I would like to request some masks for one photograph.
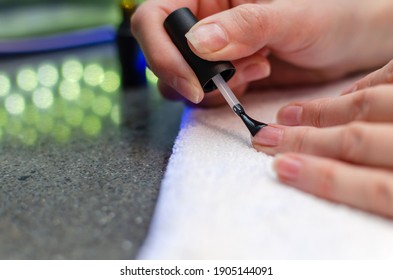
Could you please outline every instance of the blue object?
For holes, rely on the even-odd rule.
[[[81,30],[65,33],[47,36],[24,39],[18,39],[3,41],[0,40],[0,55],[10,55],[42,52],[53,51],[72,48],[89,45],[94,45],[96,44],[114,41],[116,37],[116,30],[113,26],[104,26]]]

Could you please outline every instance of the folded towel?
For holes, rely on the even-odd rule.
[[[393,257],[393,222],[389,220],[345,206],[326,201],[282,184],[278,182],[271,168],[272,157],[256,151],[251,146],[249,133],[237,116],[227,106],[216,109],[187,109],[184,114],[181,128],[173,150],[162,185],[155,213],[148,237],[139,255],[139,259],[376,259]],[[331,85],[305,89],[271,91],[251,94],[242,99],[244,106],[251,117],[266,122],[273,122],[278,108],[290,101],[337,95],[350,81],[342,81]]]

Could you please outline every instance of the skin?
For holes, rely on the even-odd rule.
[[[196,77],[164,30],[163,23],[166,17],[177,8],[188,7],[200,21],[186,34],[191,49],[199,56],[208,60],[231,60],[238,71],[228,84],[239,97],[251,87],[262,89],[267,86],[282,86],[319,83],[334,80],[362,70],[380,68],[393,57],[393,38],[392,34],[393,18],[393,2],[389,0],[336,0],[326,1],[304,0],[263,0],[259,1],[233,0],[148,0],[137,9],[131,20],[132,31],[143,50],[149,66],[159,78],[159,88],[165,97],[176,100],[185,99],[203,106],[213,106],[225,102],[217,91],[205,96]],[[281,109],[278,114],[278,123],[262,129],[253,139],[253,145],[257,150],[274,155],[279,153],[274,166],[280,181],[321,197],[393,218],[393,157],[388,155],[393,148],[393,112],[390,105],[393,101],[393,67],[391,62],[387,66],[363,78],[347,89],[339,97],[291,104]]]
[[[391,104],[393,104],[393,59],[389,64],[356,82],[339,97],[319,99],[307,102],[296,102],[283,107],[278,113],[277,117],[279,124],[274,124],[260,131],[253,139],[253,144],[256,149],[271,155],[280,154],[276,157],[274,168],[280,180],[299,189],[329,200],[345,204],[391,218],[393,217],[393,112]]]
[[[188,36],[190,45],[196,54],[207,60],[231,60],[238,71],[229,84],[237,95],[241,96],[252,82],[267,78],[253,86],[305,84],[323,82],[339,78],[355,71],[381,66],[388,61],[393,44],[393,36],[384,36],[391,33],[391,28],[382,19],[386,17],[390,20],[393,8],[387,9],[387,5],[391,5],[388,0],[376,0],[371,3],[367,0],[352,1],[276,0],[248,1],[241,0],[149,0],[140,6],[134,14],[131,20],[132,31],[141,46],[150,67],[159,78],[159,87],[164,96],[170,99],[186,98],[192,102],[207,106],[216,105],[224,101],[217,91],[205,96],[194,74],[171,41],[163,27],[164,20],[174,10],[181,7],[189,7],[200,21],[190,30]],[[207,24],[212,24],[222,30],[226,40],[208,33]],[[196,40],[197,28],[202,28],[203,40]]]

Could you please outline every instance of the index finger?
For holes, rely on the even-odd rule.
[[[289,127],[278,125],[270,124],[259,131],[253,138],[252,143],[256,149],[271,155],[286,152],[292,152],[309,154],[336,159],[362,165],[386,168],[393,168],[393,162],[390,152],[393,141],[393,126],[390,124],[373,124],[362,122],[353,122],[347,125],[325,128],[303,127]]]
[[[393,85],[380,85],[378,86],[364,89],[355,93],[337,97],[318,99],[306,102],[294,102],[280,109],[277,116],[279,123],[292,126],[299,125],[309,125],[317,127],[324,127],[338,125],[348,123],[355,120],[373,122],[387,122],[389,123],[393,121],[393,112],[391,106],[393,102]]]
[[[186,0],[168,1],[151,0],[144,3],[138,7],[131,19],[131,24],[132,32],[140,45],[145,55],[148,65],[157,76],[191,101],[198,104],[203,98],[204,94],[196,76],[190,67],[186,62],[169,37],[166,32],[163,25],[165,19],[170,13],[179,8],[183,7],[187,7],[195,13],[197,9],[197,1]]]

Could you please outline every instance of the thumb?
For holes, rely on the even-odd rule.
[[[284,31],[288,30],[284,26],[287,21],[279,20],[278,11],[270,5],[262,4],[244,4],[222,12],[213,15],[203,19],[193,26],[186,36],[195,53],[201,57],[208,60],[234,60],[248,56],[256,52],[267,44],[272,42],[272,38],[277,41],[284,36]]]

